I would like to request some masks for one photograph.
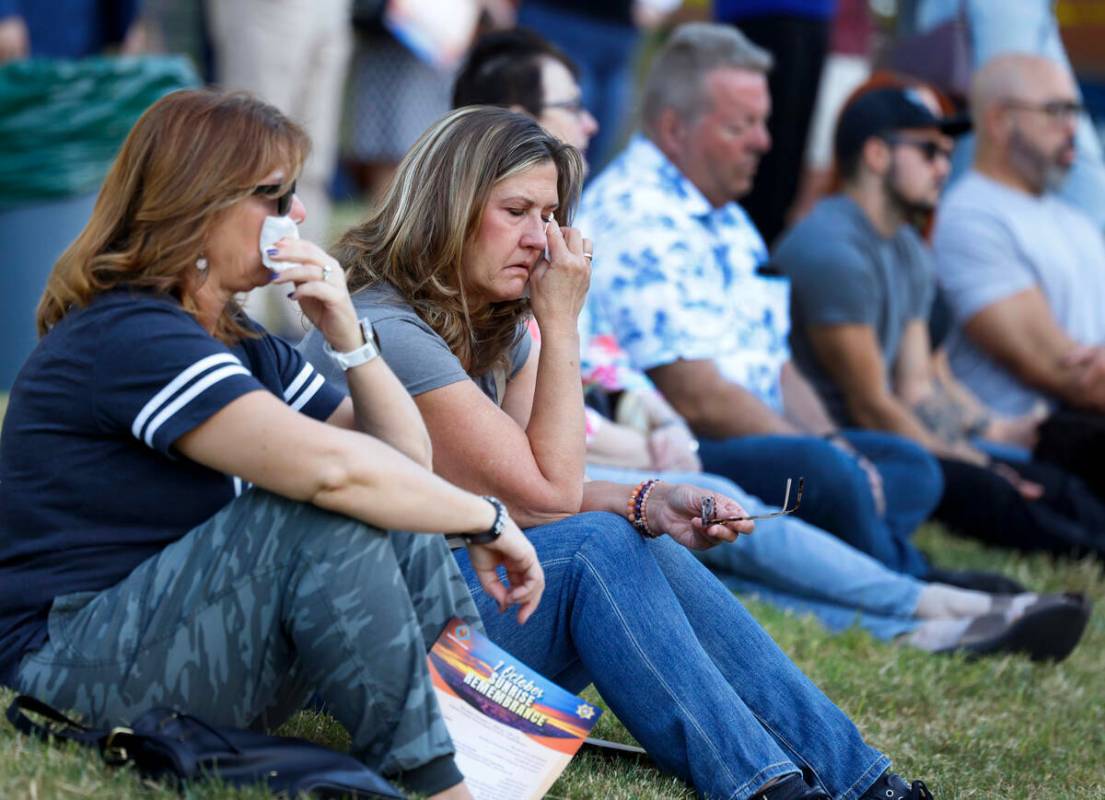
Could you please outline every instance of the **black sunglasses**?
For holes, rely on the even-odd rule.
[[[948,148],[937,142],[930,140],[913,139],[905,137],[901,137],[891,136],[884,139],[889,145],[900,145],[913,147],[920,151],[926,162],[931,163],[939,156],[945,157],[943,158],[950,160],[953,152]]]
[[[801,502],[804,486],[804,477],[799,477],[797,491],[793,507],[789,505],[792,479],[787,479],[783,504],[780,510],[769,513],[757,515],[745,515],[714,519],[714,515],[716,502],[713,496],[708,496],[702,499],[700,517],[704,527],[720,523],[742,521],[764,520],[791,514],[798,510]]]
[[[296,190],[296,183],[294,180],[289,189],[285,192],[280,194],[283,184],[271,184],[259,185],[253,190],[253,194],[276,200],[277,216],[287,216],[290,212],[293,200]]]

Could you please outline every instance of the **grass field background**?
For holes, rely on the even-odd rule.
[[[981,800],[1102,800],[1105,796],[1105,624],[1099,609],[1105,601],[1105,584],[1099,564],[1010,554],[956,539],[930,524],[919,533],[920,544],[942,565],[1001,570],[1035,589],[1084,591],[1097,606],[1084,640],[1071,657],[1060,665],[1037,665],[1017,656],[968,662],[958,657],[935,656],[875,641],[858,629],[830,637],[812,619],[792,617],[757,603],[747,604],[784,649],[856,722],[872,744],[887,753],[906,777],[925,779],[937,798],[977,798]],[[6,721],[0,721],[0,799],[52,800],[56,798],[167,798],[179,796],[167,787],[140,780],[129,769],[113,770],[100,765],[96,754],[70,747],[47,746],[17,735]],[[648,767],[580,756],[573,760],[548,797],[605,800],[663,800],[694,797],[681,783]],[[281,731],[344,749],[348,739],[339,725],[326,715],[300,713]],[[188,788],[185,797],[196,800],[269,797],[261,790],[240,791],[206,783]],[[595,735],[621,741],[633,740],[610,712],[603,716]],[[0,688],[0,707],[6,708],[14,694]],[[0,421],[7,399],[0,393]]]
[[[949,536],[931,524],[920,531],[919,542],[942,565],[1003,571],[1039,591],[1084,591],[1097,606],[1085,637],[1071,657],[1060,665],[1036,665],[1021,657],[991,658],[970,663],[958,657],[934,656],[876,641],[858,629],[830,637],[813,619],[792,617],[755,602],[746,603],[780,645],[813,680],[854,719],[871,744],[887,753],[906,777],[925,779],[937,798],[1000,800],[1105,800],[1105,620],[1100,609],[1105,600],[1105,579],[1098,563],[1021,556],[983,547]],[[180,797],[172,788],[141,780],[129,769],[113,770],[101,765],[96,754],[73,747],[48,746],[18,735],[0,718],[0,800],[87,798],[101,800]],[[647,766],[607,762],[583,754],[574,759],[547,797],[604,800],[688,800],[695,795],[678,781]],[[349,738],[331,717],[303,712],[280,730],[344,750]],[[187,788],[188,800],[222,800],[270,797],[264,790],[237,791],[211,783]],[[364,205],[345,203],[336,205],[330,228],[335,235],[364,217]],[[631,743],[632,738],[612,713],[606,713],[594,733],[598,736]],[[15,695],[0,688],[0,711]],[[0,391],[0,423],[8,398]],[[588,699],[602,703],[592,689]]]

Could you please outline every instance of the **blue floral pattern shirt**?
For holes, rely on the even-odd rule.
[[[592,298],[635,368],[643,371],[679,360],[713,360],[724,377],[748,390],[776,412],[783,412],[779,375],[789,358],[789,283],[784,276],[766,274],[759,268],[767,261],[768,249],[746,213],[735,201],[715,209],[698,189],[651,141],[637,134],[626,149],[587,187],[574,225],[594,242]]]

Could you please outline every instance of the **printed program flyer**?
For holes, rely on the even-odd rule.
[[[457,749],[456,762],[476,800],[536,800],[543,797],[583,742],[603,711],[556,685],[515,658],[459,619],[452,619],[427,656],[431,673],[446,724]]]

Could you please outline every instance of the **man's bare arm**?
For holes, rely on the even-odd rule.
[[[813,387],[792,361],[788,361],[783,367],[780,375],[785,415],[790,422],[804,431],[820,436],[828,436],[835,432],[838,427],[831,418],[822,400]]]
[[[748,391],[723,377],[713,362],[708,360],[680,360],[669,364],[649,370],[648,374],[665,398],[686,421],[697,435],[715,438],[722,438],[752,434],[793,434],[799,432],[794,426],[774,412]]]
[[[1070,339],[1055,320],[1044,296],[1038,288],[1031,288],[989,305],[970,318],[965,325],[965,333],[974,344],[1026,384],[1075,406],[1105,412],[1105,354],[1100,347],[1087,348]]]
[[[901,398],[894,393],[889,383],[880,348],[874,330],[867,324],[816,325],[810,329],[810,339],[820,362],[843,393],[852,418],[863,428],[890,431],[914,440],[934,454],[959,458],[965,458],[967,448],[953,446],[934,435]],[[908,324],[900,346],[899,364],[923,365],[926,361],[918,356],[928,348],[928,338],[922,322]],[[899,370],[895,382],[911,385],[916,392],[919,375],[902,375]],[[969,460],[984,461],[980,454],[971,453]]]

